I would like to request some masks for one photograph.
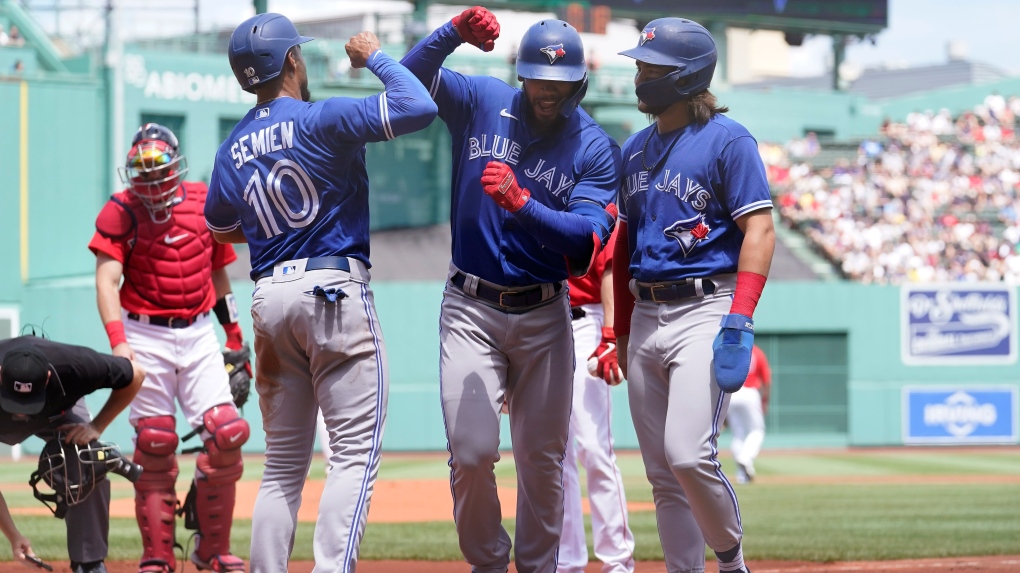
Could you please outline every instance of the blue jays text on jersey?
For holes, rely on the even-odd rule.
[[[438,110],[421,83],[402,66],[379,50],[368,59],[368,68],[380,78],[388,91],[364,98],[334,98],[310,103],[283,96],[258,105],[246,114],[217,152],[205,209],[207,224],[213,231],[226,232],[241,228],[250,247],[253,277],[273,268],[276,262],[318,256],[344,256],[357,258],[369,266],[368,178],[365,163],[365,142],[383,141],[429,126]]]
[[[568,274],[564,256],[551,245],[543,245],[527,228],[522,218],[499,207],[484,194],[479,181],[488,161],[500,161],[512,166],[519,185],[531,192],[531,199],[551,209],[580,215],[589,222],[585,237],[606,224],[604,209],[614,198],[619,182],[620,148],[580,107],[564,121],[560,130],[545,136],[532,135],[526,122],[527,102],[524,92],[492,77],[465,76],[441,67],[442,62],[462,41],[449,23],[421,42],[401,61],[428,87],[453,138],[451,225],[453,237],[453,263],[463,271],[503,286],[520,286],[566,280]]]
[[[736,272],[743,236],[735,221],[747,213],[772,206],[765,170],[754,139],[742,125],[722,115],[717,115],[704,125],[692,124],[671,133],[659,134],[654,124],[632,136],[624,146],[624,165],[619,197],[620,220],[627,222],[628,238],[631,248],[630,275],[642,282],[662,282]]]

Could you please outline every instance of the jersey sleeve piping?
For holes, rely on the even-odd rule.
[[[390,122],[389,113],[388,102],[385,91],[380,94],[380,110],[381,120],[386,138],[389,140],[395,139]]]
[[[225,233],[230,232],[236,229],[241,226],[241,222],[238,221],[231,225],[226,227],[219,227],[214,225],[207,220],[206,223],[208,228],[214,232]]]
[[[430,97],[435,100],[440,84],[441,84],[442,68],[440,68],[434,77],[431,84],[429,91]]]
[[[744,206],[732,212],[730,216],[734,220],[750,212],[766,208],[772,208],[773,204],[771,200],[759,200]]]

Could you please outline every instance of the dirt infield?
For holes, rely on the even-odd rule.
[[[749,567],[755,573],[912,573],[972,572],[989,573],[1014,572],[1020,570],[1020,555],[1010,556],[972,557],[875,562],[871,561],[820,563],[785,561],[749,561]],[[470,567],[462,562],[363,561],[358,564],[358,573],[469,573]],[[137,562],[107,562],[108,573],[137,573]],[[638,562],[635,573],[666,573],[665,565],[661,562]],[[290,563],[289,573],[311,573],[313,566],[311,562],[303,561]],[[53,562],[55,573],[68,573],[69,569],[67,562]],[[600,573],[602,564],[593,562],[588,565],[586,573]],[[706,572],[713,573],[717,571],[714,563],[709,563]],[[177,573],[191,572],[195,569],[189,563],[187,568]],[[511,566],[510,573],[516,573],[515,567]],[[28,571],[19,567],[17,570]]]

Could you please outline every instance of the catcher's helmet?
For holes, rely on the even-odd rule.
[[[38,468],[31,476],[29,483],[33,490],[33,494],[59,518],[64,518],[68,507],[81,503],[93,492],[97,484],[101,482],[109,471],[122,475],[130,481],[137,481],[142,472],[142,467],[124,458],[116,445],[95,440],[84,446],[71,443],[64,443],[62,434],[58,433],[56,438],[47,442],[40,455]],[[38,485],[41,480],[52,489],[53,493],[39,492]]]
[[[517,74],[520,78],[572,82],[581,82],[574,94],[566,101],[561,109],[561,114],[567,118],[571,115],[583,99],[588,86],[587,69],[582,41],[576,29],[566,22],[549,18],[532,25],[525,33],[519,45],[516,66]]]
[[[284,15],[273,13],[263,13],[255,16],[240,24],[231,35],[228,48],[228,56],[231,68],[242,89],[254,93],[255,88],[278,76],[282,71],[287,54],[292,47],[312,40],[315,38],[301,36],[292,22]]]
[[[642,31],[636,47],[619,53],[647,64],[673,66],[676,70],[658,79],[645,82],[637,86],[636,93],[639,99],[650,106],[665,106],[688,99],[710,87],[717,61],[717,51],[715,41],[707,29],[695,22],[687,19],[668,17],[654,20],[648,23]]]
[[[149,123],[139,128],[134,137],[124,166],[118,170],[122,180],[147,209],[154,222],[161,223],[169,220],[173,206],[184,200],[177,193],[188,170],[186,158],[180,154],[178,140],[171,130],[159,124]]]

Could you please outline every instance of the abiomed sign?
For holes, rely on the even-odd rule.
[[[904,363],[910,365],[931,365],[1013,364],[1017,359],[1017,311],[1015,289],[1007,285],[958,283],[935,285],[906,285],[901,288],[901,355]]]
[[[197,102],[217,102],[254,104],[255,96],[242,90],[233,75],[190,72],[162,71],[147,70],[144,56],[133,54],[124,56],[124,77],[127,84],[143,90],[144,97],[169,100],[185,100]]]
[[[903,388],[903,443],[908,444],[973,444],[1016,443],[1018,439],[1017,386],[961,387],[908,386]]]

